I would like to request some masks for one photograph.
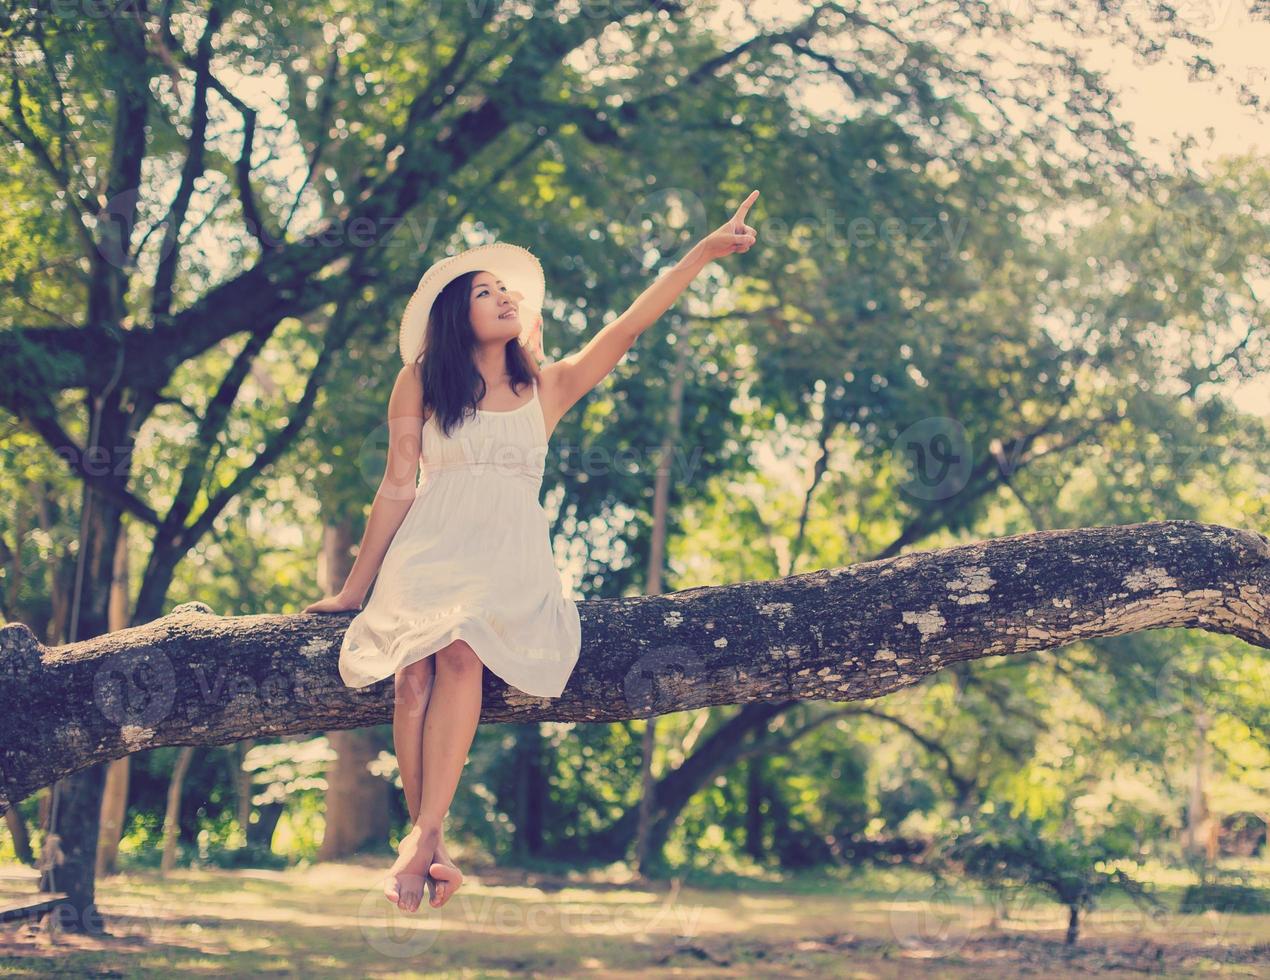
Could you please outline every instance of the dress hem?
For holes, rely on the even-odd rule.
[[[507,685],[528,696],[557,699],[563,693],[578,659],[575,655],[564,683],[558,688],[546,691],[527,689],[535,686],[513,668],[524,664],[520,661],[512,661],[510,665],[498,665],[480,651],[488,644],[498,646],[494,625],[478,612],[467,610],[462,613],[456,623],[447,626],[427,640],[398,640],[394,642],[409,642],[413,651],[396,662],[395,658],[385,654],[376,656],[382,667],[369,671],[358,670],[351,665],[342,652],[339,667],[341,678],[347,687],[358,689],[364,688],[394,676],[396,672],[435,654],[456,640],[462,640],[469,645],[483,666]],[[386,673],[381,671],[390,662],[395,663]],[[349,627],[350,632],[355,628],[355,624]]]

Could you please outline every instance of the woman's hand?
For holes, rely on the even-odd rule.
[[[540,313],[535,316],[525,339],[525,346],[537,363],[541,363],[545,356],[542,345],[542,329],[543,319]]]
[[[544,358],[541,335],[543,320],[541,313],[537,311],[528,326],[523,328],[520,337],[521,344],[539,364]],[[520,304],[525,298],[523,292],[512,290],[509,294],[520,313]]]
[[[340,593],[334,596],[329,596],[311,604],[302,611],[306,613],[330,613],[361,609],[362,605],[361,600]]]
[[[712,233],[700,241],[707,262],[735,252],[746,252],[755,243],[757,235],[756,230],[745,223],[745,216],[760,193],[755,189],[741,204],[731,218]]]

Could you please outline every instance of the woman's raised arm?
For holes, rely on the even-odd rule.
[[[760,192],[755,189],[740,205],[734,214],[716,230],[699,241],[670,269],[648,286],[625,312],[606,325],[579,350],[555,362],[543,369],[544,387],[551,398],[554,418],[558,418],[613,370],[638,337],[664,313],[709,262],[735,252],[746,252],[756,242],[757,230],[745,223],[746,216]]]

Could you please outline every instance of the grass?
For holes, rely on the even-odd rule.
[[[164,878],[149,869],[113,876],[98,883],[98,901],[111,936],[98,938],[61,933],[51,945],[19,925],[0,926],[0,976],[212,977],[263,976],[466,977],[559,976],[648,977],[650,973],[718,977],[909,977],[916,972],[943,977],[1085,976],[1089,973],[1258,976],[1270,966],[1270,917],[1215,914],[1151,916],[1125,900],[1109,899],[1089,916],[1076,949],[1064,947],[1065,911],[1035,895],[1013,901],[1010,917],[992,924],[992,901],[971,887],[949,892],[912,869],[764,876],[694,874],[678,881],[639,883],[620,867],[580,874],[563,871],[468,866],[465,888],[444,910],[403,914],[381,897],[379,879],[391,860],[385,856],[278,871],[241,869],[181,870]],[[1174,909],[1183,881],[1160,887],[1167,906]]]

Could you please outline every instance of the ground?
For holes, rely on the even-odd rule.
[[[1080,977],[1091,975],[1270,976],[1270,916],[1150,914],[1121,899],[1109,899],[1090,916],[1076,948],[1064,947],[1065,912],[1037,896],[1013,899],[1008,917],[991,924],[993,902],[970,887],[949,890],[910,870],[874,871],[841,878],[819,873],[776,881],[714,877],[638,885],[622,869],[571,877],[560,873],[470,866],[464,890],[443,910],[401,914],[383,898],[378,880],[386,865],[382,858],[323,864],[286,871],[240,870],[182,870],[163,878],[154,870],[116,875],[99,882],[98,899],[112,937],[90,938],[63,933],[51,945],[20,925],[0,925],[0,976],[148,977],[163,976],[564,977],[859,977]],[[1165,889],[1160,896],[1174,909],[1178,891]]]

